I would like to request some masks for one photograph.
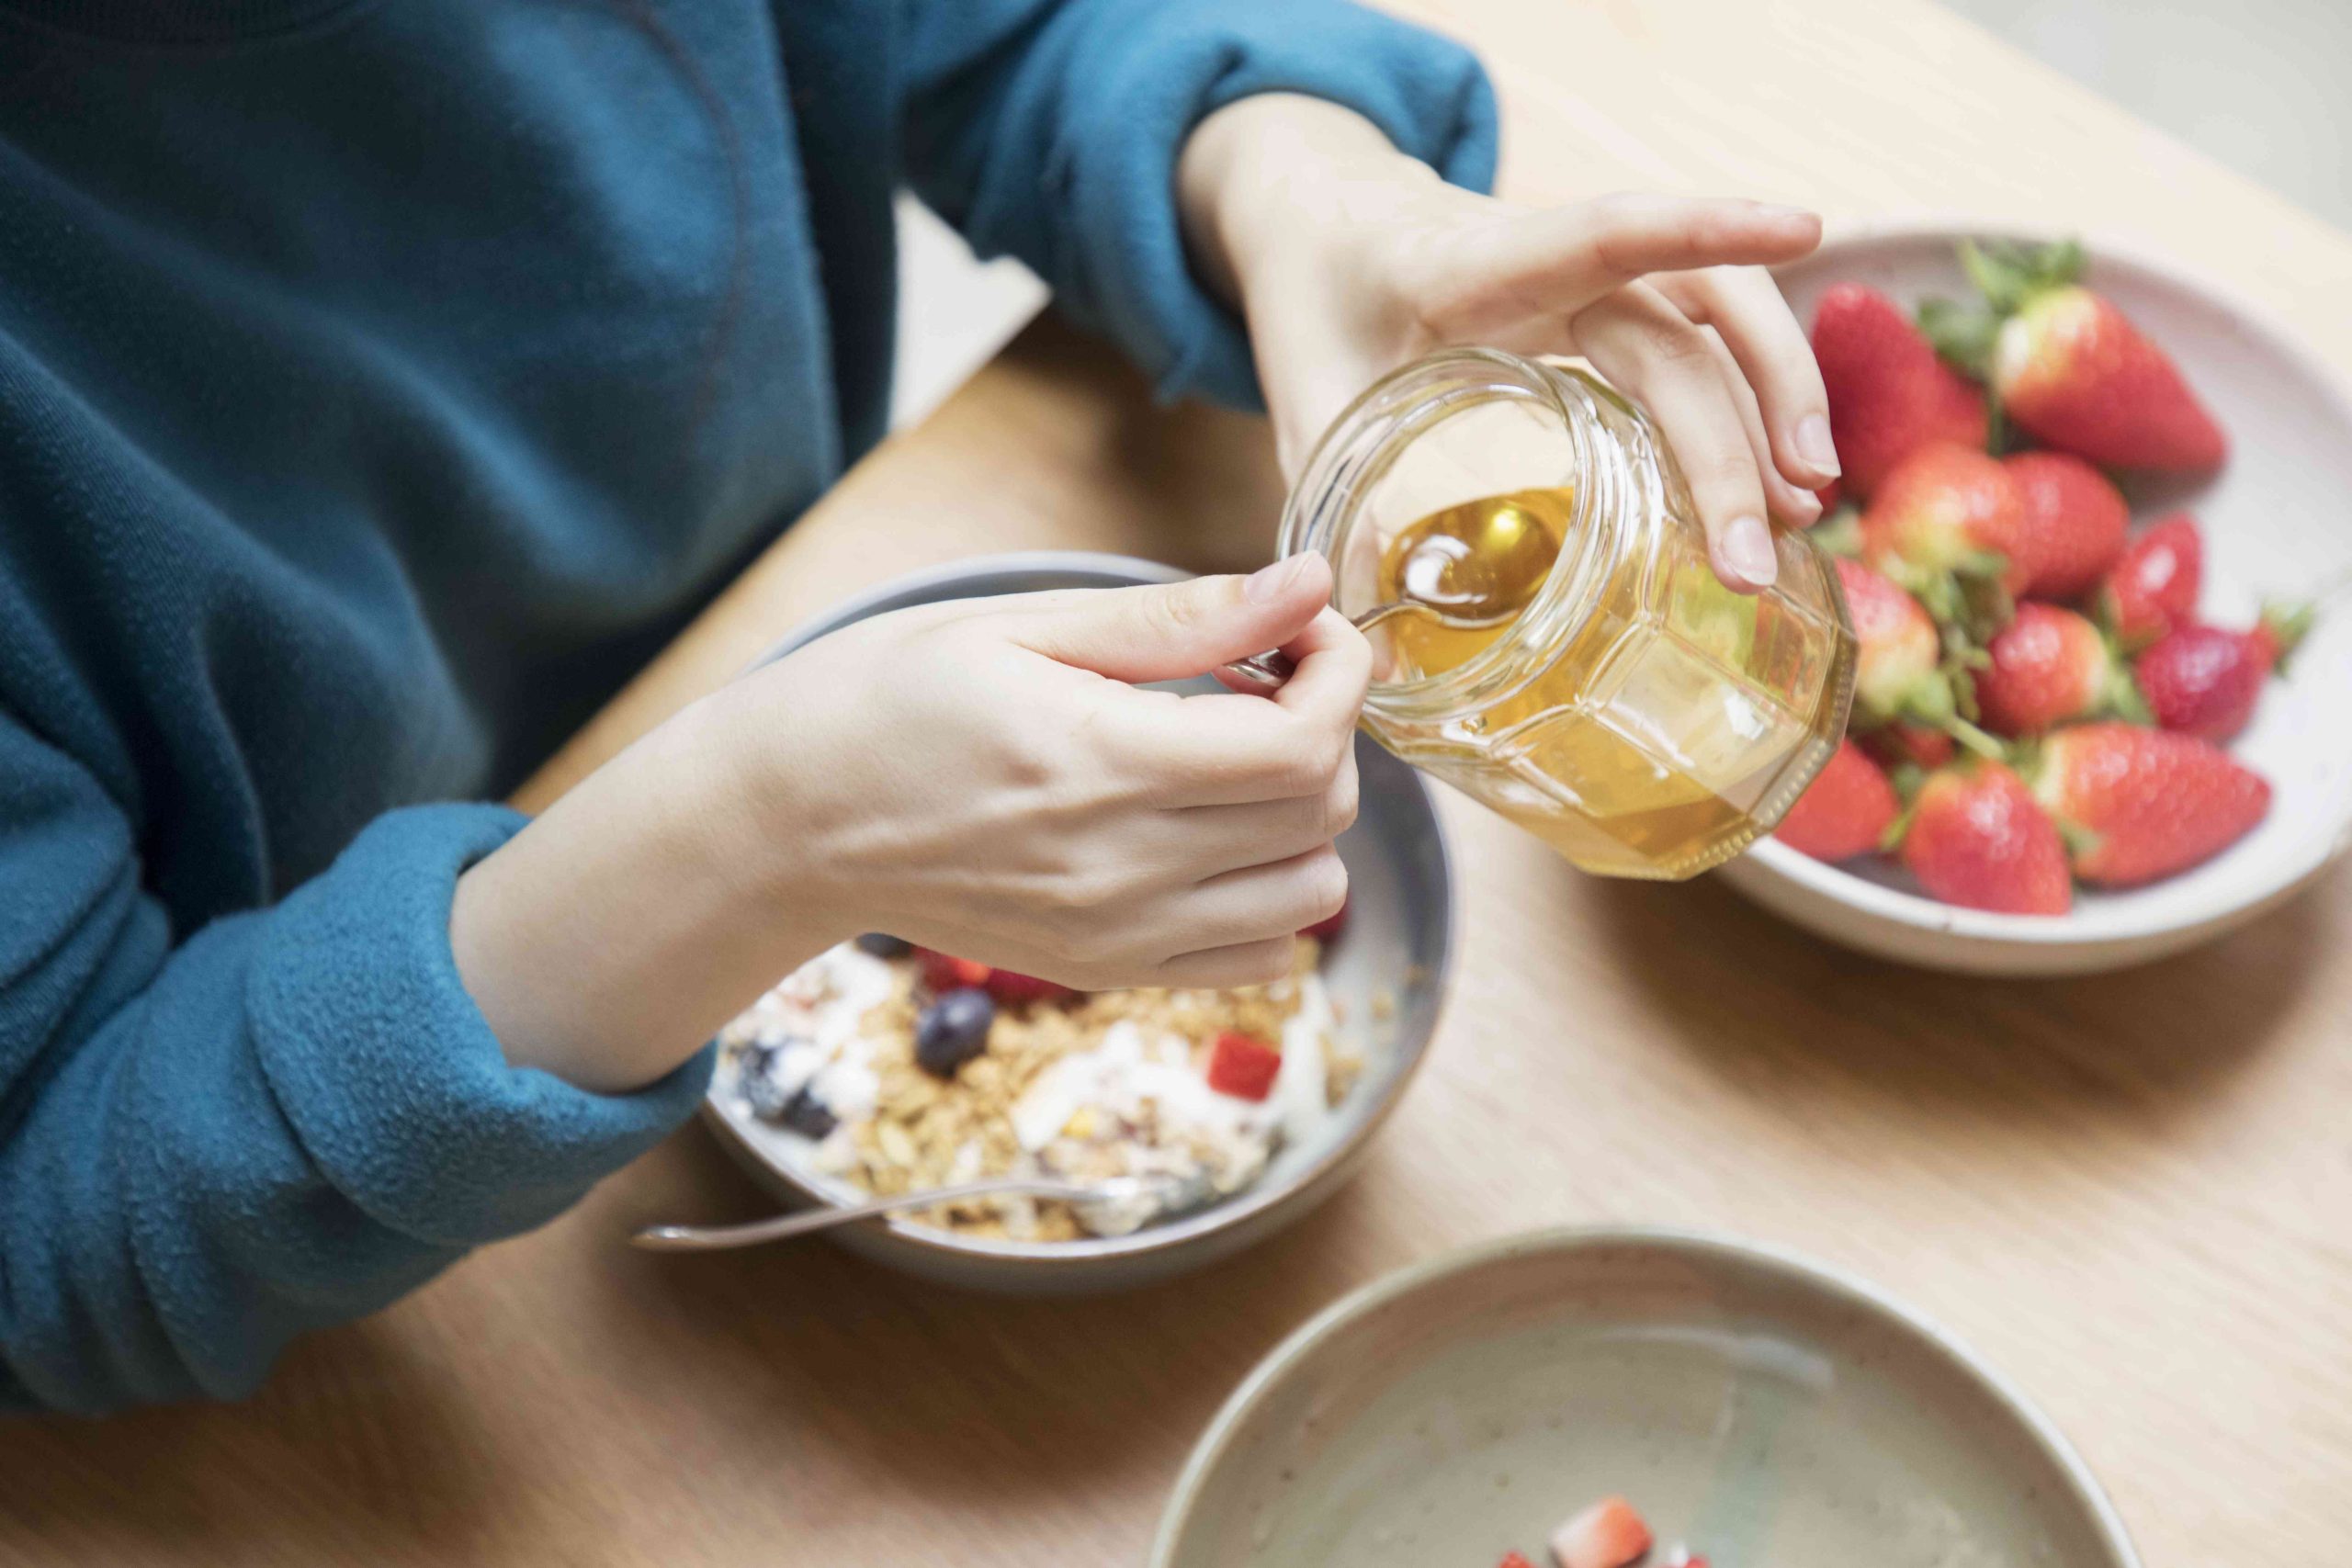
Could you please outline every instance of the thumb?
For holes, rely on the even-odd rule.
[[[1320,554],[1308,550],[1272,564],[1247,577],[1226,575],[1197,578],[1176,583],[1073,593],[1018,634],[1020,642],[1060,662],[1127,682],[1183,679],[1205,673],[1230,660],[1282,646],[1298,635],[1329,601],[1332,583],[1329,564]]]

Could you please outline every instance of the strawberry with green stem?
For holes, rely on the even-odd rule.
[[[1832,436],[1843,468],[1838,494],[1866,501],[1887,473],[1919,447],[1941,441],[1982,448],[1986,443],[1988,413],[1984,391],[1940,360],[1935,348],[1890,297],[1862,285],[1843,282],[1825,290],[1817,305],[1810,340],[1828,399]],[[1824,496],[1825,516],[1833,503]]]
[[[2094,599],[2098,616],[2127,652],[2135,651],[2193,619],[2201,588],[2203,543],[2196,521],[2184,512],[2161,520],[2130,541],[2120,558],[2106,574]]]
[[[2193,867],[2226,849],[2259,823],[2267,811],[2271,792],[2267,781],[2217,747],[2194,736],[2108,721],[2068,728],[2048,737],[2029,767],[2035,796],[2061,827],[2075,875],[2088,883],[2115,888],[2139,886]]]
[[[1857,856],[1875,848],[1901,810],[1896,793],[1884,772],[1849,739],[1842,741],[1816,778],[1785,814],[1774,836],[1814,859],[1833,863]]]
[[[1984,666],[1973,674],[1980,722],[1996,734],[2015,737],[2041,733],[2067,722],[2113,716],[2145,724],[2150,715],[2127,665],[2106,635],[2084,615],[2060,606],[2030,601],[2019,604],[2012,620],[1986,644]]]
[[[1948,361],[1989,385],[2006,419],[2043,444],[2109,468],[2199,474],[2218,468],[2227,457],[2228,440],[2168,355],[2140,331],[2111,300],[2080,283],[2085,257],[2078,243],[2042,247],[1962,244],[1961,264],[1984,298],[1982,308],[1939,300],[1921,306],[1920,327]]]
[[[1983,452],[1953,444],[1936,444],[1917,451],[1886,477],[1861,518],[1862,558],[1917,597],[1937,621],[1984,637],[2007,618],[2010,604],[2035,572],[2026,550],[2023,505],[2014,479],[2000,462]]]
[[[2003,763],[1970,759],[1929,775],[1906,812],[1889,830],[1884,841],[1929,896],[1956,906],[2005,913],[2060,915],[2071,908],[2072,892],[2065,847],[2056,825],[2018,774]]]
[[[2314,605],[2267,606],[2256,625],[2244,630],[2192,624],[2176,627],[2140,653],[2134,666],[2139,684],[2157,726],[2217,743],[2227,741],[2242,731],[2250,720],[2267,680],[2312,627],[2315,613]]]
[[[1998,743],[1968,721],[1963,713],[1973,705],[1968,674],[1960,661],[1948,657],[1940,630],[1918,601],[1887,577],[1857,561],[1840,558],[1834,561],[1858,643],[1852,725],[1860,732],[1904,722],[1953,736],[1988,755],[1998,752]]]

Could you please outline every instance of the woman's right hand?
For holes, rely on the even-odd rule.
[[[832,942],[868,929],[1081,988],[1263,982],[1287,971],[1295,932],[1339,909],[1347,881],[1331,842],[1356,813],[1353,732],[1371,669],[1365,639],[1329,607],[1329,567],[1310,554],[1255,573],[1142,588],[1034,594],[927,606],[856,623],[726,687],[605,766],[461,880],[451,928],[462,975],[511,1056],[594,1088],[631,1088],[683,1059],[767,985]],[[1272,646],[1291,655],[1297,671],[1272,698],[1226,693],[1183,697],[1138,684],[1196,675]]]

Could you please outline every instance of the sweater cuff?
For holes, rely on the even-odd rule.
[[[1114,333],[1138,355],[1163,401],[1193,394],[1259,412],[1264,405],[1242,321],[1200,286],[1188,262],[1173,196],[1177,162],[1194,126],[1216,109],[1249,96],[1280,91],[1323,98],[1353,110],[1377,125],[1399,150],[1431,165],[1447,182],[1482,192],[1491,189],[1498,152],[1497,109],[1490,85],[1476,57],[1464,46],[1356,6],[1306,0],[1245,0],[1214,8],[1223,27],[1186,27],[1194,7],[1165,7],[1158,23],[1177,33],[1164,47],[1128,49],[1123,80],[1100,85],[1095,99],[1124,133],[1089,140],[1075,150],[1070,175],[1080,233],[1116,236],[1107,270],[1125,286],[1104,289],[1101,308]]]
[[[276,912],[246,998],[262,1067],[296,1134],[326,1179],[376,1222],[423,1241],[464,1247],[514,1235],[550,1220],[605,1175],[647,1149],[694,1111],[710,1077],[708,1049],[647,1089],[619,1097],[588,1093],[540,1070],[513,1066],[458,976],[447,927],[458,874],[503,843],[526,818],[491,805],[435,805],[394,811],[372,822],[327,871],[289,896]]]

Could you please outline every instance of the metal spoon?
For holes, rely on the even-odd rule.
[[[822,1208],[727,1226],[657,1225],[639,1231],[630,1239],[632,1246],[653,1251],[695,1251],[722,1250],[796,1238],[836,1226],[906,1210],[996,1196],[1026,1196],[1060,1200],[1080,1204],[1124,1202],[1181,1184],[1172,1176],[1118,1177],[1090,1184],[1039,1178],[1005,1178],[878,1199],[852,1206]]]
[[[1475,629],[1509,621],[1517,609],[1497,615],[1472,617],[1447,615],[1434,607],[1413,600],[1396,600],[1370,608],[1350,618],[1358,631],[1365,631],[1393,617],[1409,612],[1432,619],[1451,627]],[[1277,649],[1223,664],[1219,672],[1230,674],[1268,693],[1280,687],[1295,671],[1295,662]]]

